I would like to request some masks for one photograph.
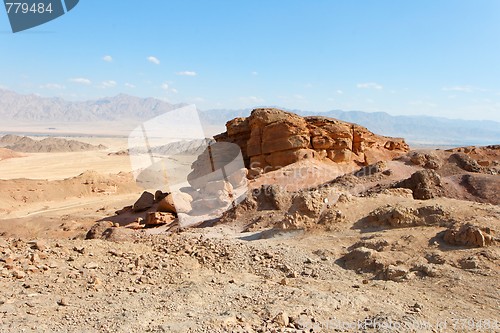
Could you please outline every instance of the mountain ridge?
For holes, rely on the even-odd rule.
[[[0,116],[4,124],[9,122],[40,123],[45,124],[70,122],[77,123],[84,123],[102,121],[114,122],[120,121],[138,124],[187,104],[173,104],[154,98],[142,98],[124,94],[85,101],[69,101],[56,97],[48,98],[38,96],[34,94],[23,95],[10,91],[0,89]],[[315,112],[280,108],[284,110],[296,113],[302,116],[320,115],[358,124],[366,127],[377,134],[399,137],[404,137],[409,143],[464,145],[487,145],[500,143],[500,123],[492,120],[463,120],[440,117],[411,115],[407,116],[399,115],[391,115],[385,112],[372,112],[333,110],[325,112]],[[237,117],[245,117],[250,114],[251,108],[234,110],[222,109],[199,110],[200,119],[204,125],[211,126],[223,131],[226,122]]]

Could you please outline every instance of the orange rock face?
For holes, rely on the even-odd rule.
[[[336,163],[350,163],[358,165],[368,165],[381,160],[391,159],[407,152],[409,148],[404,139],[379,136],[358,125],[320,116],[302,117],[292,113],[272,108],[254,109],[249,118],[235,118],[226,124],[227,131],[215,137],[216,141],[235,143],[241,148],[246,167],[250,169],[261,169],[265,172],[275,170],[287,165],[306,159],[330,160]]]

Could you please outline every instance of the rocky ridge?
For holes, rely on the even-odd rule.
[[[53,152],[74,152],[81,151],[102,150],[108,148],[103,145],[97,145],[97,146],[73,140],[69,140],[60,138],[47,138],[40,140],[35,140],[26,136],[23,137],[15,135],[6,135],[0,139],[0,147],[4,147],[12,151],[30,153]]]

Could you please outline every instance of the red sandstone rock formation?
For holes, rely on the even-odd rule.
[[[393,158],[407,152],[409,148],[404,139],[387,137],[376,135],[361,126],[354,124],[330,118],[317,116],[307,117],[302,117],[292,113],[272,108],[254,109],[249,118],[235,118],[226,124],[227,131],[215,137],[216,141],[235,143],[241,148],[246,167],[250,169],[261,169],[265,172],[275,170],[295,162],[305,159],[312,158],[320,160],[330,160],[337,163],[350,163],[360,165],[368,165],[379,161]]]

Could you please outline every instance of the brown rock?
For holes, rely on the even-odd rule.
[[[174,213],[172,214],[183,213],[188,213],[192,210],[191,203],[193,200],[189,194],[180,192],[171,193],[161,200],[158,205],[157,210],[159,212]]]
[[[159,202],[169,194],[170,193],[165,193],[160,190],[157,190],[155,193],[154,197],[154,201],[157,202]]]
[[[449,156],[453,159],[454,159],[459,167],[466,171],[473,172],[481,172],[481,166],[477,163],[478,162],[469,156],[463,153],[456,153]]]
[[[39,251],[44,251],[48,248],[46,242],[42,240],[35,240],[28,243],[29,244],[33,247],[31,248],[33,248]]]
[[[411,177],[400,182],[394,185],[395,188],[407,188],[412,190],[414,199],[425,200],[431,199],[436,197],[443,196],[443,191],[440,177],[435,171],[431,170],[421,170],[414,173]]]
[[[411,227],[425,225],[443,225],[449,222],[450,218],[448,212],[438,205],[424,206],[416,208],[402,206],[397,204],[393,206],[389,205],[379,208],[371,212],[365,219],[368,224],[381,226],[386,225],[396,228]]]
[[[88,232],[87,231],[86,239],[101,239],[105,231],[113,227],[114,225],[112,222],[108,221],[102,221],[94,224]]]
[[[289,316],[284,312],[279,312],[281,313],[277,314],[273,320],[273,322],[283,327],[287,327],[289,324]]]
[[[26,273],[24,271],[18,270],[13,270],[12,273],[13,277],[15,277],[17,279],[24,279],[22,278],[26,277]]]
[[[160,212],[176,213],[176,212],[173,195],[171,194],[169,194],[158,203],[157,211]]]
[[[122,228],[118,228],[114,227],[106,230],[104,232],[101,236],[100,239],[106,240],[108,241],[120,243],[133,241],[136,237],[136,231],[132,229]]]
[[[390,265],[386,268],[385,273],[385,278],[388,280],[398,282],[402,281],[406,279],[409,272],[409,270],[405,267],[400,265],[396,266],[394,265]]]
[[[143,224],[138,223],[140,222],[133,222],[128,224],[124,227],[126,228],[136,230],[143,229],[145,225]]]
[[[164,224],[169,224],[173,222],[177,218],[172,213],[164,212],[152,212],[147,214],[145,225],[148,226],[156,226]]]
[[[373,272],[382,270],[385,266],[379,262],[379,256],[377,251],[363,247],[359,247],[354,249],[348,253],[343,257],[344,262],[347,269],[355,270],[359,270],[365,272]]]
[[[146,210],[150,208],[154,205],[155,201],[155,196],[151,193],[146,191],[141,194],[141,195],[139,199],[135,202],[133,206],[133,210],[134,212],[138,212]]]

